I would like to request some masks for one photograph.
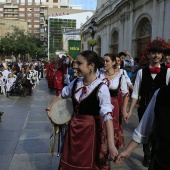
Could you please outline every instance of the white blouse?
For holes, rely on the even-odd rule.
[[[124,75],[127,83],[128,88],[131,84],[132,86],[132,83],[128,75],[127,74],[126,70],[122,69],[121,68],[119,74],[122,75]]]
[[[104,73],[105,73],[104,71],[100,73],[100,78],[103,82],[109,86],[109,89],[117,89],[119,85],[119,80],[122,75],[122,77],[120,83],[120,88],[122,95],[123,96],[124,96],[128,93],[129,93],[127,86],[127,84],[125,76],[119,73],[118,72],[117,76],[110,80],[109,80],[106,78]]]
[[[104,117],[105,122],[107,120],[112,119],[112,117],[109,112],[113,112],[112,111],[114,107],[111,103],[110,99],[110,95],[108,87],[104,84],[100,87],[100,88],[97,95],[98,95],[99,101],[100,110],[99,112],[101,116],[105,116]],[[79,90],[78,92],[74,94],[75,99],[80,102],[84,99],[92,92],[94,88],[98,86],[102,81],[99,79],[98,78],[90,84],[91,85],[85,86],[83,83],[83,78],[79,78],[77,82],[76,91],[81,88],[84,87],[86,87],[87,91],[84,95],[83,89]],[[72,91],[73,85],[76,79],[75,79],[67,86],[66,86],[62,89],[61,96],[63,98],[70,98],[72,95]]]

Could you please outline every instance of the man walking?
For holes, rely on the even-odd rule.
[[[136,103],[140,95],[139,107],[138,108],[138,113],[139,121],[140,121],[152,97],[155,91],[161,87],[162,87],[169,84],[170,80],[170,69],[165,68],[161,68],[160,64],[161,58],[162,60],[163,51],[162,47],[158,46],[151,46],[149,49],[150,65],[147,67],[139,70],[137,74],[132,94],[132,98],[129,109],[128,114],[128,118],[129,118]],[[155,136],[156,135],[152,134],[149,139],[147,144],[144,144],[143,147],[144,155],[143,164],[145,167],[149,167],[150,162],[151,158],[151,148],[154,148],[155,142]]]

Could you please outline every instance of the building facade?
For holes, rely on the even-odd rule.
[[[44,36],[45,28],[45,13],[47,10],[47,6],[45,6],[35,0],[6,0],[6,2],[2,3],[0,3],[0,19],[17,20],[23,20],[28,22],[28,33],[34,34],[37,38],[41,38],[41,41]]]
[[[28,30],[28,23],[26,21],[18,20],[12,20],[4,19],[0,19],[0,37],[4,37],[6,33],[11,33],[13,32],[13,28],[16,27],[20,28],[18,29],[24,30],[24,31],[27,36]]]
[[[97,7],[96,12],[89,21],[86,22],[81,28],[81,33],[83,41],[83,45],[82,46],[83,50],[92,48],[88,45],[88,41],[92,39],[91,34],[89,31],[89,27],[91,26],[91,21],[95,20],[97,27],[97,31],[95,31],[94,39],[97,40],[97,45],[93,48],[101,57],[106,53],[110,52],[117,53],[126,49],[132,53],[134,57],[140,57],[142,51],[145,47],[147,42],[156,38],[157,37],[168,39],[170,38],[170,18],[169,11],[170,1],[166,0],[142,0],[144,1],[138,0],[97,0]]]
[[[48,57],[49,59],[51,55],[53,55],[56,50],[64,50],[68,43],[67,44],[64,38],[64,34],[65,32],[70,30],[71,32],[75,33],[79,32],[79,30],[82,24],[84,24],[93,14],[93,12],[84,12],[81,10],[69,9],[61,11],[61,8],[58,12],[60,13],[51,13],[51,14],[48,18],[48,50],[47,48],[48,53]],[[50,9],[49,9],[49,11],[54,11]],[[80,38],[80,33],[79,36]],[[75,13],[76,12],[78,13]],[[72,30],[74,31],[71,31]]]

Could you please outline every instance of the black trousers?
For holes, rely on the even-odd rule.
[[[160,163],[156,163],[158,162],[153,158],[153,160],[152,160],[150,165],[148,169],[149,170],[168,170],[170,168],[163,168],[163,167],[158,164]]]
[[[156,134],[154,131],[150,136],[147,144],[143,144],[144,159],[152,160],[153,156],[154,156],[156,143]],[[138,112],[139,122],[140,122],[144,113],[146,109],[138,108]]]

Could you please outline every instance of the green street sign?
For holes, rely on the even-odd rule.
[[[68,40],[68,52],[70,56],[74,59],[76,59],[76,58],[80,52],[81,48],[81,41],[79,40]]]

